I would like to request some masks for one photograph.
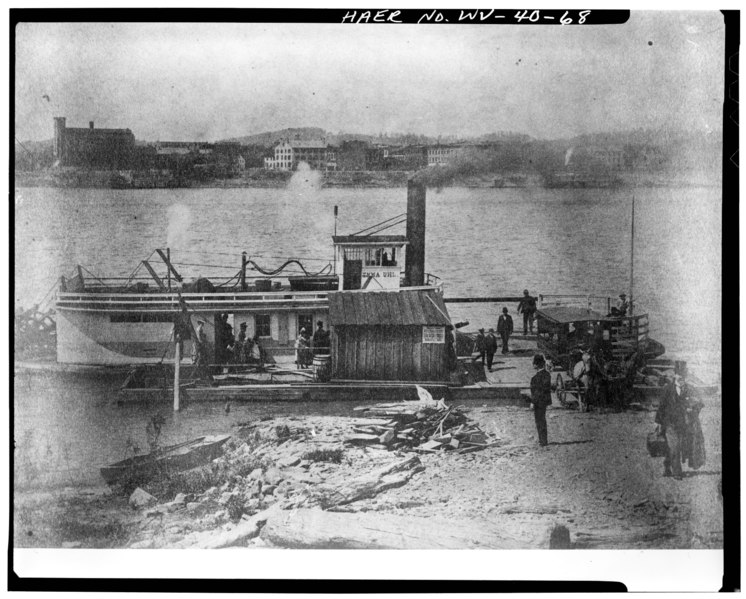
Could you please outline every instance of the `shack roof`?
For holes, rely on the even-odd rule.
[[[332,325],[374,326],[378,325],[399,326],[445,326],[451,323],[441,294],[433,290],[364,291],[356,290],[329,293],[330,321]]]
[[[346,235],[342,236],[338,235],[333,237],[334,244],[341,245],[359,244],[370,245],[403,245],[408,244],[408,237],[401,235]]]
[[[563,306],[555,306],[542,308],[537,311],[537,315],[558,323],[566,323],[588,321],[596,321],[605,320],[606,316],[598,312],[584,308]]]

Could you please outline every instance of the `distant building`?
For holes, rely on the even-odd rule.
[[[664,166],[666,162],[665,154],[661,147],[650,145],[635,145],[626,147],[625,158],[628,167],[637,170],[658,170]]]
[[[452,144],[444,145],[439,144],[437,145],[427,147],[427,166],[435,166],[447,164],[462,150],[461,146]]]
[[[566,153],[566,167],[571,169],[590,170],[604,169],[609,170],[621,170],[625,168],[625,152],[623,148],[610,146],[593,146],[589,145],[569,149]]]
[[[388,155],[386,159],[392,170],[418,170],[427,166],[427,147],[420,145],[408,145],[410,146],[388,148]]]
[[[54,157],[57,165],[62,166],[112,168],[127,168],[132,161],[135,145],[135,137],[130,129],[95,129],[93,121],[89,122],[89,128],[67,128],[65,117],[54,117]]]
[[[339,170],[348,171],[357,171],[368,170],[367,157],[367,151],[369,147],[368,143],[358,140],[344,141],[339,147],[338,156],[338,166]]]
[[[296,170],[301,162],[308,164],[313,170],[336,170],[336,151],[323,140],[317,141],[283,140],[274,148],[274,158],[264,157],[265,169],[286,171]]]
[[[333,146],[327,146],[325,156],[326,163],[324,168],[327,170],[333,171],[337,170],[338,149]]]
[[[589,148],[591,154],[609,169],[618,170],[624,168],[624,149],[617,147],[605,147],[593,146]]]

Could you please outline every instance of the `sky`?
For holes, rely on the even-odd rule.
[[[547,139],[597,132],[666,127],[711,131],[722,127],[724,27],[720,12],[659,12],[633,11],[627,24],[611,26],[400,25],[302,24],[22,23],[16,28],[15,135],[18,140],[46,140],[53,136],[52,116],[66,116],[68,127],[86,127],[90,121],[103,128],[130,128],[138,140],[212,141],[292,127],[320,127],[330,132],[399,133],[469,137],[497,131],[513,131]]]

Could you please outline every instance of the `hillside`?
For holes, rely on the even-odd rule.
[[[305,141],[310,140],[316,140],[324,138],[329,138],[330,134],[323,129],[316,127],[303,127],[301,128],[289,128],[277,131],[273,131],[231,138],[225,141],[239,142],[244,145],[256,145],[268,147],[276,144],[282,139],[300,139]]]

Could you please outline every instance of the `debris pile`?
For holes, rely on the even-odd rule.
[[[358,407],[353,409],[366,418],[353,422],[353,434],[345,438],[346,444],[380,447],[388,449],[409,449],[422,452],[437,452],[443,450],[455,450],[462,454],[497,445],[499,442],[467,417],[458,407],[446,405],[442,399],[436,403],[425,389],[418,387],[418,392],[423,401],[409,401]]]
[[[56,326],[52,310],[44,311],[40,310],[38,304],[27,310],[17,309],[15,314],[14,331],[15,354],[25,359],[39,358],[54,354],[56,346]]]

